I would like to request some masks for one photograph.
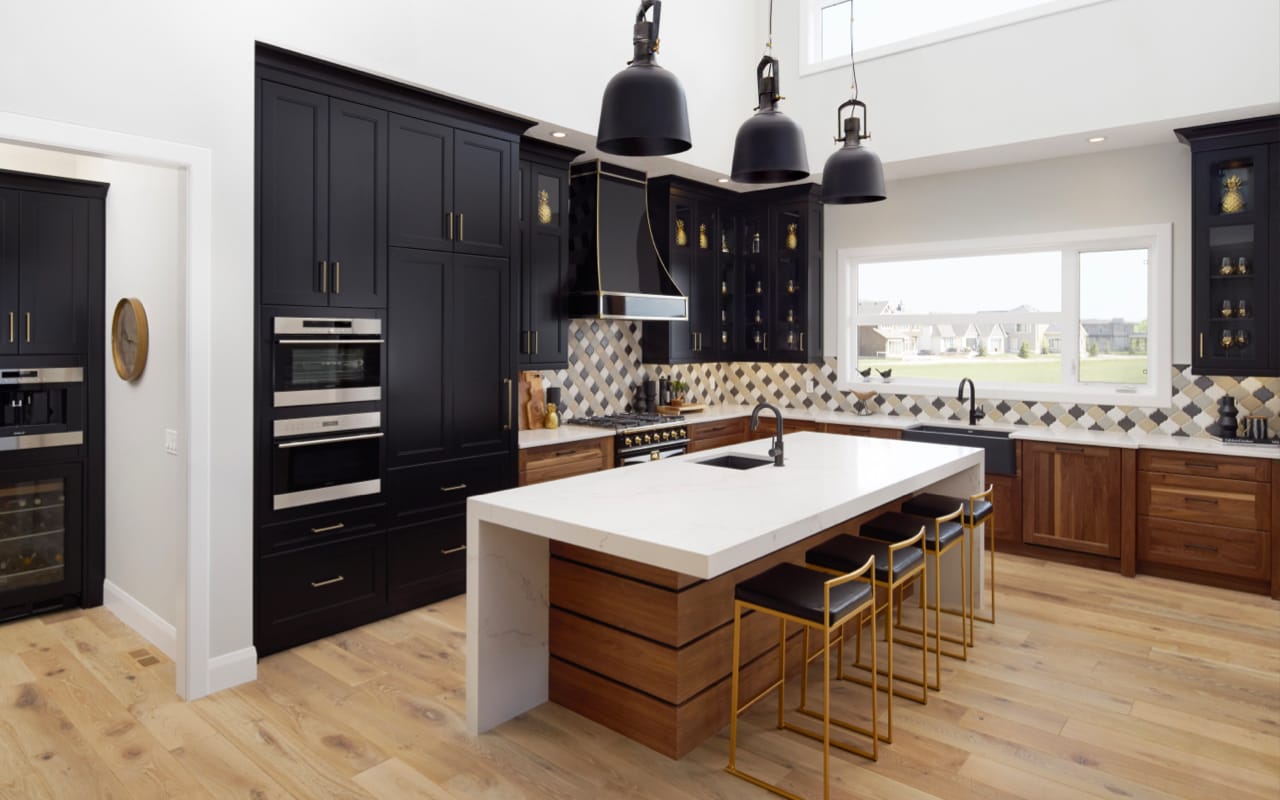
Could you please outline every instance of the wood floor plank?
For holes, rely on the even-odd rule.
[[[263,659],[256,682],[189,704],[177,700],[169,659],[144,668],[129,653],[152,647],[103,609],[80,610],[0,626],[0,800],[156,796],[156,778],[126,770],[103,730],[132,721],[126,731],[178,785],[174,792],[253,800],[329,798],[463,800],[605,800],[757,800],[772,796],[722,771],[729,755],[726,729],[677,762],[556,705],[541,706],[477,738],[465,734],[465,598],[459,597]],[[943,689],[924,706],[900,699],[895,704],[895,739],[876,762],[832,752],[832,798],[906,800],[1109,798],[1280,797],[1280,601],[1144,576],[1138,578],[999,554],[998,626],[979,625],[968,663],[943,658]],[[740,761],[790,788],[821,797],[821,751],[808,739],[775,730],[768,700],[743,717]],[[832,694],[856,719],[864,718],[865,695],[841,687]],[[901,646],[895,663],[919,667],[914,651]],[[791,682],[787,698],[798,700],[798,684]]]

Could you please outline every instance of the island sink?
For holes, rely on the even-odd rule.
[[[1016,455],[1015,442],[1009,438],[1009,431],[934,425],[918,425],[902,430],[902,440],[930,443],[956,445],[979,448],[985,452],[985,471],[990,474],[1005,475],[1016,475]]]
[[[698,464],[740,470],[745,470],[774,463],[771,459],[733,454],[729,454],[709,459],[693,462]]]

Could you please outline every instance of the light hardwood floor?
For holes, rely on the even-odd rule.
[[[9,798],[481,798],[750,798],[771,796],[725,774],[727,731],[676,763],[556,706],[546,705],[476,740],[464,734],[464,600],[458,598],[264,659],[256,682],[186,705],[173,695],[173,666],[166,658],[144,667],[153,649],[103,609],[75,611],[0,626],[0,797]],[[833,751],[833,796],[881,798],[1267,798],[1280,797],[1280,604],[1265,598],[1144,577],[1138,579],[1001,555],[997,626],[978,625],[978,646],[967,663],[944,660],[943,690],[924,707],[903,700],[895,703],[895,741],[876,764]],[[771,729],[771,708],[756,707],[745,719],[742,764],[809,796],[820,796],[820,753],[809,740]]]

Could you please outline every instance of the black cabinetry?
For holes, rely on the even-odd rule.
[[[7,375],[0,378],[6,411],[0,429],[0,620],[66,606],[101,604],[104,573],[103,486],[104,236],[106,184],[0,171],[0,366]]]
[[[459,593],[465,589],[465,500],[469,495],[514,486],[516,438],[514,421],[517,302],[522,302],[513,262],[519,237],[515,186],[519,136],[530,123],[272,48],[259,46],[258,265],[261,286],[258,342],[270,342],[272,315],[307,316],[300,306],[377,307],[386,310],[357,313],[385,318],[381,401],[276,410],[271,404],[272,347],[258,349],[258,440],[268,445],[276,417],[381,412],[381,493],[294,509],[283,522],[260,502],[256,533],[255,643],[261,655]],[[269,446],[262,446],[256,470],[260,498],[267,494]],[[373,267],[357,270],[354,290],[348,261],[354,257]]]
[[[262,301],[268,304],[310,306],[379,307],[385,304],[388,114],[383,110],[264,79],[259,84],[259,239]]]
[[[510,140],[463,130],[411,116],[393,115],[391,121],[390,154],[390,245],[395,246],[507,257],[511,251],[512,163],[517,148]]]
[[[1280,251],[1280,115],[1240,121],[1181,129],[1175,133],[1192,149],[1192,227],[1193,319],[1192,366],[1197,373],[1242,376],[1280,376]]]
[[[679,179],[661,178],[650,181],[651,218],[659,245],[674,280],[689,297],[688,322],[647,322],[643,333],[646,361],[677,364],[733,360],[785,362],[815,362],[821,359],[822,206],[816,185],[804,185],[737,195]]]
[[[569,290],[568,172],[570,163],[579,151],[525,138],[521,143],[519,170],[519,268],[521,288],[519,303],[518,364],[524,369],[564,369],[568,361],[568,321],[564,313],[563,295]]]

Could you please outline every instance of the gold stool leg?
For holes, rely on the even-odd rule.
[[[731,670],[731,711],[730,746],[728,771],[735,772],[737,730],[739,711],[739,668],[741,644],[741,606],[735,601],[733,637],[733,652]]]

